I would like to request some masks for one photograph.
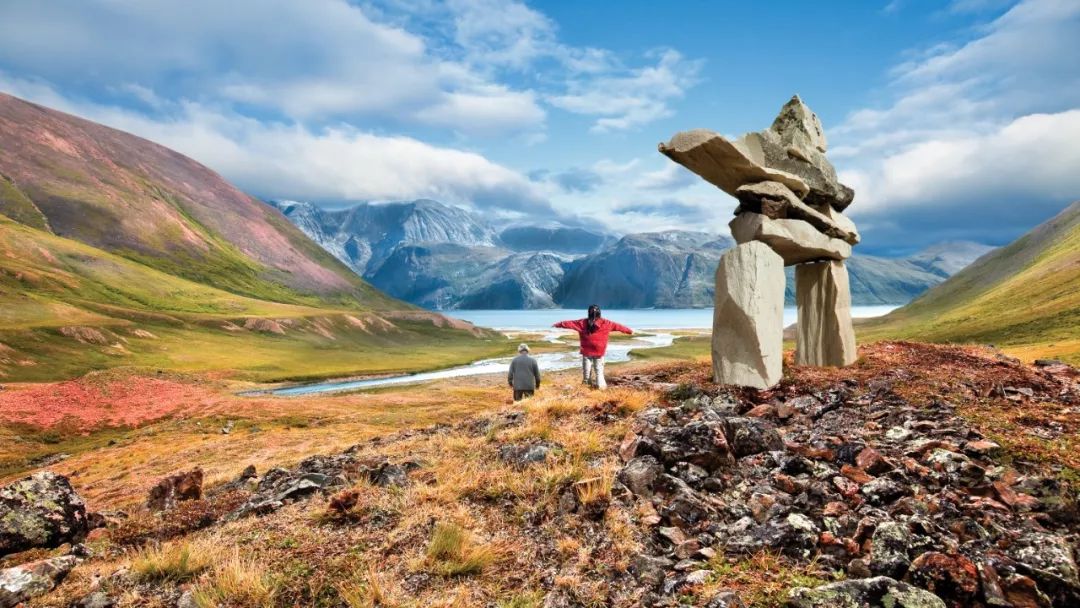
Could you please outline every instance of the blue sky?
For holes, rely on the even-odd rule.
[[[657,154],[655,145],[681,130],[704,127],[732,136],[767,127],[780,106],[796,92],[821,116],[839,175],[858,192],[849,213],[864,232],[863,253],[902,254],[941,240],[965,239],[1003,245],[1080,197],[1080,5],[1074,0],[835,1],[829,2],[517,2],[510,0],[392,0],[350,3],[343,0],[188,0],[0,0],[0,90],[145,136],[199,159],[254,195],[338,205],[351,200],[394,200],[428,197],[476,209],[496,223],[558,223],[605,227],[621,232],[682,228],[725,233],[735,201]]]

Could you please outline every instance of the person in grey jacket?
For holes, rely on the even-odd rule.
[[[535,390],[539,389],[541,382],[541,376],[537,361],[529,355],[529,348],[527,344],[521,343],[518,348],[519,353],[511,362],[508,374],[508,382],[513,391],[514,402],[534,395]]]

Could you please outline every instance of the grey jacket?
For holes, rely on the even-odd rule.
[[[510,364],[508,375],[508,381],[512,386],[514,390],[535,390],[539,388],[541,383],[541,377],[539,367],[537,361],[527,354],[523,353],[515,357]]]

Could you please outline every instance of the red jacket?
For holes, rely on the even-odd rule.
[[[587,319],[557,322],[554,327],[573,330],[579,332],[580,346],[580,353],[587,357],[600,357],[605,356],[609,335],[613,330],[626,334],[633,334],[632,329],[604,318],[599,318],[597,322],[597,329],[590,334],[587,330]]]

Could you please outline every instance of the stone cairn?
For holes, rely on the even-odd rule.
[[[677,133],[667,144],[659,144],[659,151],[739,200],[735,218],[728,224],[738,245],[722,256],[717,269],[712,347],[714,378],[718,383],[764,388],[775,385],[781,378],[785,279],[784,267],[794,265],[798,311],[796,362],[802,365],[847,366],[857,358],[851,318],[848,274],[844,262],[860,239],[854,223],[842,214],[854,198],[854,190],[840,183],[825,153],[828,145],[818,117],[795,95],[782,109],[769,129],[746,134],[733,142],[712,131],[701,129]]]

